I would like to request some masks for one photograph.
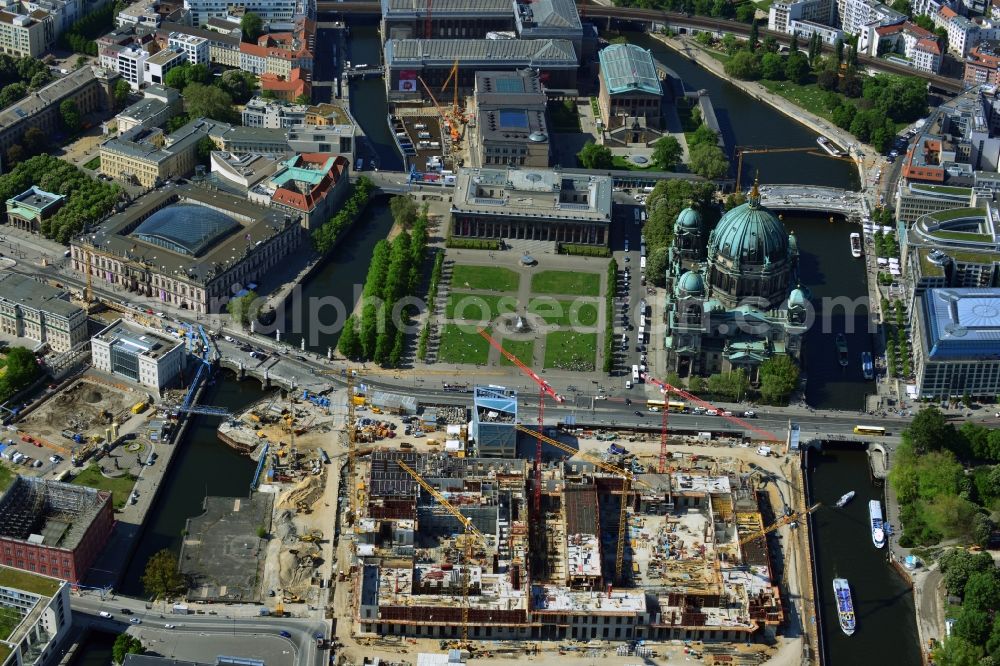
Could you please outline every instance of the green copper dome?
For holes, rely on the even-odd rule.
[[[702,218],[700,213],[691,207],[687,207],[680,212],[676,220],[677,226],[684,229],[696,230],[700,230],[702,223]]]
[[[711,235],[708,248],[710,259],[726,259],[742,266],[765,265],[786,260],[789,254],[788,237],[781,221],[771,212],[760,204],[760,195],[755,184],[749,195],[749,202],[731,210],[724,215]]]
[[[688,271],[682,275],[677,284],[677,295],[683,295],[696,296],[703,295],[705,291],[704,280],[701,274],[695,271]]]

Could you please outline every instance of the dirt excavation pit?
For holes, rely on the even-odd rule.
[[[82,378],[48,399],[19,424],[19,429],[28,434],[53,442],[59,442],[62,431],[70,431],[74,434],[102,436],[113,421],[122,424],[132,416],[131,407],[146,398],[145,394],[130,390],[125,387],[112,386]]]

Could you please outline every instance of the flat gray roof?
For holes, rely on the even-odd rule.
[[[148,356],[155,359],[163,356],[168,352],[184,343],[176,338],[160,334],[147,329],[138,327],[127,323],[120,319],[111,324],[94,336],[94,339],[123,347],[137,355]]]
[[[500,63],[510,66],[519,65],[548,68],[561,66],[577,68],[577,58],[572,41],[557,39],[523,40],[511,39],[496,40],[484,39],[457,39],[437,40],[411,39],[395,40],[385,42],[385,61],[390,68],[418,67],[429,66],[450,67],[457,61],[462,65],[469,66],[481,64],[486,67]]]
[[[51,105],[67,97],[97,77],[93,67],[84,66],[56,80],[14,104],[0,111],[0,127],[6,128],[14,125],[25,118],[36,114]]]
[[[479,169],[461,168],[457,175],[452,207],[453,212],[549,220],[555,222],[568,220],[610,224],[612,209],[612,178],[601,175],[576,175],[550,169],[484,168]]]
[[[156,33],[167,36],[172,32],[181,33],[205,38],[214,43],[223,44],[238,48],[240,43],[240,39],[234,35],[226,34],[215,31],[172,22],[163,22]]]
[[[14,273],[0,272],[0,299],[10,302],[20,304],[41,311],[69,318],[83,312],[82,308],[61,298],[66,292],[48,285],[26,276]]]
[[[922,305],[925,317],[926,341],[929,359],[937,361],[980,360],[1000,360],[1000,288],[958,288],[954,289],[930,289],[924,292]]]
[[[575,0],[534,0],[531,2],[518,5],[519,11],[517,19],[522,31],[541,30],[561,30],[577,32],[582,31],[582,26]],[[435,2],[434,11],[438,10]]]

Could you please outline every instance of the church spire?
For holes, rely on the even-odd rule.
[[[761,196],[759,190],[759,174],[757,174],[752,187],[749,193],[748,198],[749,204],[751,208],[758,208],[760,205]]]

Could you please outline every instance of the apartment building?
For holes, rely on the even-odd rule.
[[[223,65],[229,67],[238,68],[240,63],[240,45],[241,41],[239,27],[227,22],[221,22],[216,29],[208,29],[172,22],[163,22],[156,36],[162,41],[168,41],[171,34],[178,35],[188,35],[208,40],[209,50],[209,61],[213,64]],[[223,26],[229,26],[229,31],[225,30]]]
[[[117,71],[133,90],[137,90],[142,86],[146,79],[146,62],[150,56],[148,52],[139,46],[123,48],[117,52]]]
[[[867,35],[864,41],[868,44],[867,54],[875,57],[896,52],[908,59],[915,68],[935,73],[940,69],[941,49],[934,33],[908,21],[889,25],[869,26],[865,28]]]
[[[838,14],[842,30],[849,35],[861,35],[864,27],[870,24],[882,25],[899,23],[906,20],[907,16],[875,0],[837,0],[837,6]],[[860,40],[858,47],[860,52],[867,51],[867,45]]]
[[[66,638],[72,625],[72,614],[70,606],[69,585],[58,579],[12,568],[0,566],[0,607],[6,616],[14,615],[17,619],[10,632],[0,637],[0,657],[5,657],[1,663],[10,666],[43,665],[57,661],[59,646]]]
[[[0,52],[14,57],[22,57],[39,58],[52,46],[56,37],[56,24],[51,15],[41,10],[37,10],[26,14],[15,14],[5,11],[0,11]]]
[[[55,39],[70,27],[84,15],[84,0],[20,0],[14,3],[9,0],[6,4],[20,7],[22,13],[31,13],[39,11],[49,14],[53,20],[54,33]]]
[[[86,313],[82,308],[69,302],[68,293],[28,277],[13,273],[0,273],[0,332],[10,338],[24,338],[37,342],[39,346],[47,344],[52,351],[65,352],[86,341],[88,337]]]
[[[836,5],[833,0],[788,0],[773,2],[768,11],[768,28],[773,31],[789,34],[793,33],[792,21],[809,22],[829,26],[834,26]]]
[[[276,24],[290,24],[296,16],[304,16],[314,19],[316,15],[316,9],[315,0],[245,0],[239,4],[244,12],[253,12],[269,23]],[[232,11],[232,3],[226,0],[185,0],[184,5],[191,15],[192,23],[197,26],[205,25],[211,18],[219,18],[224,19],[230,16]]]
[[[295,126],[305,124],[307,113],[310,107],[302,104],[290,104],[280,101],[267,99],[260,97],[253,97],[244,106],[242,114],[242,125],[249,127],[280,128],[285,129]]]
[[[936,14],[932,16],[935,26],[945,28],[948,34],[948,50],[963,58],[967,55],[972,48],[978,44],[981,38],[980,31],[980,26],[965,17],[960,15],[948,6],[943,6]]]

